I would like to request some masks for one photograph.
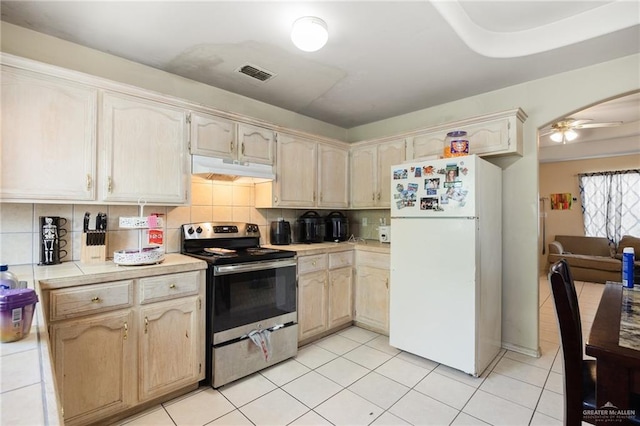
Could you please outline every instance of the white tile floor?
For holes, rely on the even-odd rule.
[[[555,313],[545,277],[540,282],[540,343],[542,355],[539,359],[503,350],[481,377],[475,378],[434,362],[398,350],[388,345],[387,337],[354,326],[300,349],[296,357],[216,390],[207,386],[119,423],[130,425],[400,425],[563,425],[563,392],[561,359]],[[576,282],[585,338],[588,333],[604,287],[600,284]]]

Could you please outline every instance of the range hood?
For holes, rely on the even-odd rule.
[[[192,174],[211,180],[257,183],[275,180],[275,176],[272,166],[263,164],[234,161],[196,155],[192,155]]]

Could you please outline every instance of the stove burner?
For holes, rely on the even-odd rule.
[[[236,253],[236,250],[227,249],[223,248],[217,248],[213,247],[215,248],[205,248],[204,251],[205,253],[209,253],[213,255],[227,255]]]

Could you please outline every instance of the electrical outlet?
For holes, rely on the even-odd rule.
[[[362,217],[362,226],[367,226],[368,224],[368,218],[364,217],[363,219]]]

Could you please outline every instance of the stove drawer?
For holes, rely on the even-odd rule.
[[[140,293],[140,303],[143,304],[164,300],[194,295],[198,294],[200,286],[200,272],[197,271],[183,273],[164,275],[139,279]]]
[[[252,340],[248,338],[226,345],[221,345],[213,348],[213,387],[216,388],[246,376],[294,356],[298,353],[298,324],[293,324],[274,331],[270,333],[271,351],[269,360],[265,362],[262,352]]]

